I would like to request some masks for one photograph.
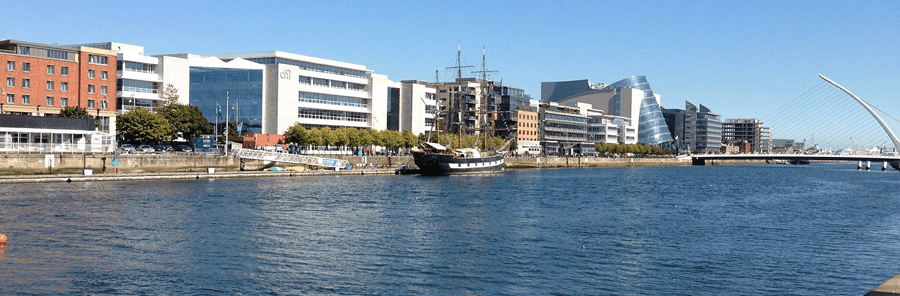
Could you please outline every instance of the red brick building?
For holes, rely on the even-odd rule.
[[[100,119],[102,131],[115,132],[115,104],[117,56],[115,51],[79,46],[66,47],[11,40],[0,40],[0,64],[6,66],[0,71],[3,81],[0,85],[0,113],[21,115],[42,116],[58,114],[63,107],[82,107]]]

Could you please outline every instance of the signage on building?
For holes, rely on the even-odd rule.
[[[281,71],[280,75],[279,75],[281,79],[286,79],[290,80],[291,78],[291,71],[287,69]]]

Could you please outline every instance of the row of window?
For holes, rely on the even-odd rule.
[[[21,87],[24,89],[30,89],[30,79],[24,77],[21,81]],[[7,87],[14,87],[16,86],[15,82],[17,81],[12,77],[8,77],[6,82]],[[50,91],[55,90],[55,81],[46,81],[46,89]],[[68,91],[68,82],[60,82],[60,91]],[[92,94],[95,93],[95,86],[91,83],[88,87],[88,93]],[[100,92],[105,95],[108,94],[108,86],[101,86]]]
[[[299,117],[302,118],[318,119],[333,120],[345,121],[358,122],[366,122],[367,115],[363,113],[331,110],[313,109],[299,108]]]
[[[304,102],[311,103],[335,105],[342,106],[357,107],[367,108],[366,100],[361,98],[348,97],[342,96],[324,94],[301,92],[299,92],[299,102]]]
[[[15,61],[7,61],[7,71],[16,71],[16,65]],[[56,69],[55,65],[47,65],[46,70],[48,75],[55,75]],[[65,66],[60,66],[60,75],[65,76],[69,76],[69,67]],[[22,62],[22,72],[30,72],[31,66],[29,62]],[[88,78],[93,79],[96,77],[96,71],[93,69],[88,69]],[[101,71],[101,80],[108,80],[108,71]]]
[[[366,78],[366,72],[362,71],[343,68],[306,62],[298,61],[289,59],[269,57],[263,58],[247,58],[251,61],[262,64],[288,64],[297,66],[302,69],[312,71],[326,73],[341,75],[362,78]]]
[[[534,114],[525,114],[519,113],[518,115],[518,119],[523,120],[538,120],[538,116]]]
[[[329,87],[341,89],[346,89],[358,91],[365,91],[365,84],[360,84],[335,80],[330,80],[305,76],[299,76],[299,83],[306,85],[312,85],[325,87]]]
[[[6,94],[6,104],[16,104],[15,94]],[[30,105],[30,95],[21,95],[21,105]],[[50,107],[55,106],[56,102],[54,97],[48,96],[46,99],[46,106]],[[64,97],[59,98],[59,107],[68,107],[68,98]],[[95,108],[95,100],[89,98],[88,103],[88,108]],[[102,100],[100,106],[101,109],[106,109],[108,106],[108,101]]]

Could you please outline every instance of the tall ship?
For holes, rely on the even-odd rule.
[[[483,156],[481,151],[473,148],[455,149],[451,149],[437,143],[427,142],[422,142],[419,146],[419,150],[413,151],[414,162],[419,168],[421,173],[427,175],[444,175],[457,174],[490,173],[499,172],[503,171],[503,166],[505,153],[498,153],[494,155],[487,156]]]
[[[457,66],[448,68],[457,69],[458,73],[456,83],[446,84],[449,96],[436,119],[436,131],[440,133],[440,123],[442,119],[447,121],[442,125],[448,127],[447,132],[458,135],[461,139],[463,134],[473,134],[479,138],[485,138],[484,147],[487,147],[487,135],[491,129],[489,125],[489,105],[490,95],[486,89],[488,84],[487,72],[484,61],[484,52],[482,62],[481,79],[462,79],[462,69],[470,66],[462,66],[459,48],[457,54]],[[502,172],[506,151],[496,151],[480,150],[476,148],[462,148],[456,149],[437,143],[431,142],[429,133],[429,141],[421,141],[416,150],[412,151],[414,162],[422,175],[440,175]],[[480,97],[476,97],[476,91],[480,87]],[[440,79],[436,76],[436,85]],[[463,146],[460,139],[459,147]]]

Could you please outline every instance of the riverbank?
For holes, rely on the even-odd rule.
[[[121,155],[116,159],[110,154],[5,154],[0,159],[0,183],[56,182],[185,179],[323,175],[394,174],[396,169],[405,165],[415,168],[411,156],[331,156],[346,160],[351,164],[352,170],[311,169],[307,166],[254,160],[239,159],[231,156],[196,154],[171,154]],[[690,160],[681,160],[674,158],[616,158],[594,157],[507,157],[504,164],[507,169],[563,168],[675,166],[691,166]],[[766,164],[761,161],[734,160],[710,162],[706,165]],[[273,166],[281,167],[285,171],[268,171]]]
[[[200,173],[196,172],[168,173],[130,173],[89,175],[79,174],[54,174],[30,175],[0,176],[0,184],[19,183],[37,183],[82,182],[111,181],[156,180],[175,180],[198,179],[237,178],[272,177],[292,177],[307,176],[330,175],[391,175],[395,174],[395,170],[391,169],[363,169],[359,170],[339,170],[341,171],[327,170],[287,171],[234,171],[218,172],[214,170]]]

